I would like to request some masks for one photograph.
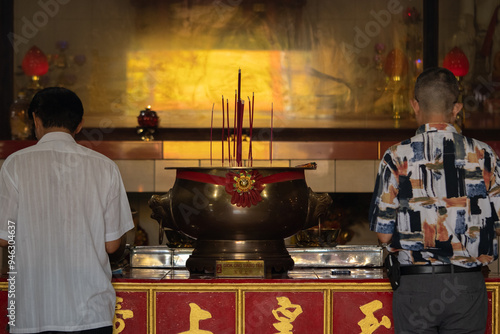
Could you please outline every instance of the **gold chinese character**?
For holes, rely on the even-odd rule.
[[[118,334],[122,332],[125,328],[125,323],[124,319],[127,319],[133,318],[134,315],[132,310],[122,310],[121,302],[123,302],[123,298],[119,297],[116,297],[115,315],[114,317],[113,324],[114,322],[113,334]],[[117,316],[121,316],[123,319],[121,319]]]
[[[293,327],[292,323],[302,312],[302,307],[297,304],[291,304],[290,300],[286,297],[276,297],[277,300],[280,307],[272,310],[274,317],[280,322],[272,324],[279,332],[276,334],[292,334]],[[279,315],[280,312],[282,316]]]
[[[212,318],[211,313],[205,310],[201,309],[198,305],[194,303],[190,303],[190,314],[189,318],[190,326],[188,331],[182,332],[178,334],[214,334],[210,331],[202,330],[198,327],[201,320]]]
[[[357,323],[361,329],[361,334],[372,334],[382,325],[388,329],[391,327],[391,323],[390,319],[386,316],[382,316],[382,321],[379,322],[377,318],[375,317],[374,312],[380,309],[382,309],[383,305],[379,300],[375,300],[371,302],[360,307],[360,309],[366,317]]]

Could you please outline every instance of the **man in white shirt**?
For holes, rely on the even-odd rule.
[[[30,104],[29,113],[33,115],[38,143],[11,155],[6,159],[0,172],[0,245],[5,246],[9,256],[9,291],[8,314],[11,333],[112,333],[112,321],[114,314],[116,297],[111,281],[112,274],[108,256],[119,248],[121,236],[134,227],[129,204],[119,171],[115,163],[108,158],[75,142],[74,136],[82,129],[83,107],[78,95],[64,88],[50,87],[37,93]]]

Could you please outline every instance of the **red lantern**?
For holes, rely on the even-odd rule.
[[[454,47],[445,57],[443,63],[443,67],[451,71],[455,76],[460,77],[467,75],[469,68],[469,62],[467,57],[463,51],[458,47]]]
[[[49,66],[47,58],[45,54],[37,47],[33,46],[26,54],[22,62],[22,68],[24,72],[27,76],[42,76],[48,72]]]
[[[408,71],[408,60],[405,54],[399,49],[394,49],[389,52],[386,58],[384,69],[385,73],[390,77],[400,77],[406,75]]]

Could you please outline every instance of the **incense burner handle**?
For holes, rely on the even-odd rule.
[[[172,188],[166,194],[160,195],[152,195],[151,199],[147,202],[149,206],[152,210],[151,218],[155,219],[159,224],[159,245],[163,244],[164,228],[169,228],[174,230],[178,230],[178,229],[172,218],[171,204],[172,196]]]
[[[315,193],[309,186],[308,190],[309,194],[308,195],[308,211],[305,225],[304,229],[310,228],[319,224],[320,218],[326,214],[330,205],[331,205],[333,201],[331,197],[330,197],[328,193]]]

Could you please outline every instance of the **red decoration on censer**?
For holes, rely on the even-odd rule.
[[[26,54],[22,62],[22,68],[24,72],[27,76],[42,76],[48,72],[49,66],[48,60],[45,54],[37,47],[33,46]]]
[[[469,62],[467,57],[463,51],[458,47],[454,47],[445,57],[443,63],[443,67],[451,71],[455,76],[460,77],[467,75],[469,68]]]
[[[262,200],[260,193],[264,190],[265,186],[262,182],[262,175],[257,170],[247,171],[249,172],[243,170],[236,173],[230,172],[226,174],[226,182],[225,189],[227,193],[231,195],[231,204],[237,205],[239,207],[250,207],[251,205],[255,205]]]
[[[256,170],[247,171],[243,170],[226,173],[225,177],[197,172],[189,171],[183,171],[177,170],[176,179],[182,179],[224,186],[226,191],[231,197],[231,203],[241,207],[250,207],[257,204],[262,200],[261,193],[265,188],[266,184],[298,180],[305,178],[303,171],[290,171],[273,174],[267,176],[263,176]],[[307,164],[297,167],[309,168],[317,166],[314,162],[312,166]]]
[[[408,71],[408,60],[405,54],[399,49],[394,49],[389,52],[386,58],[384,68],[385,73],[390,77],[400,77],[406,75]]]

